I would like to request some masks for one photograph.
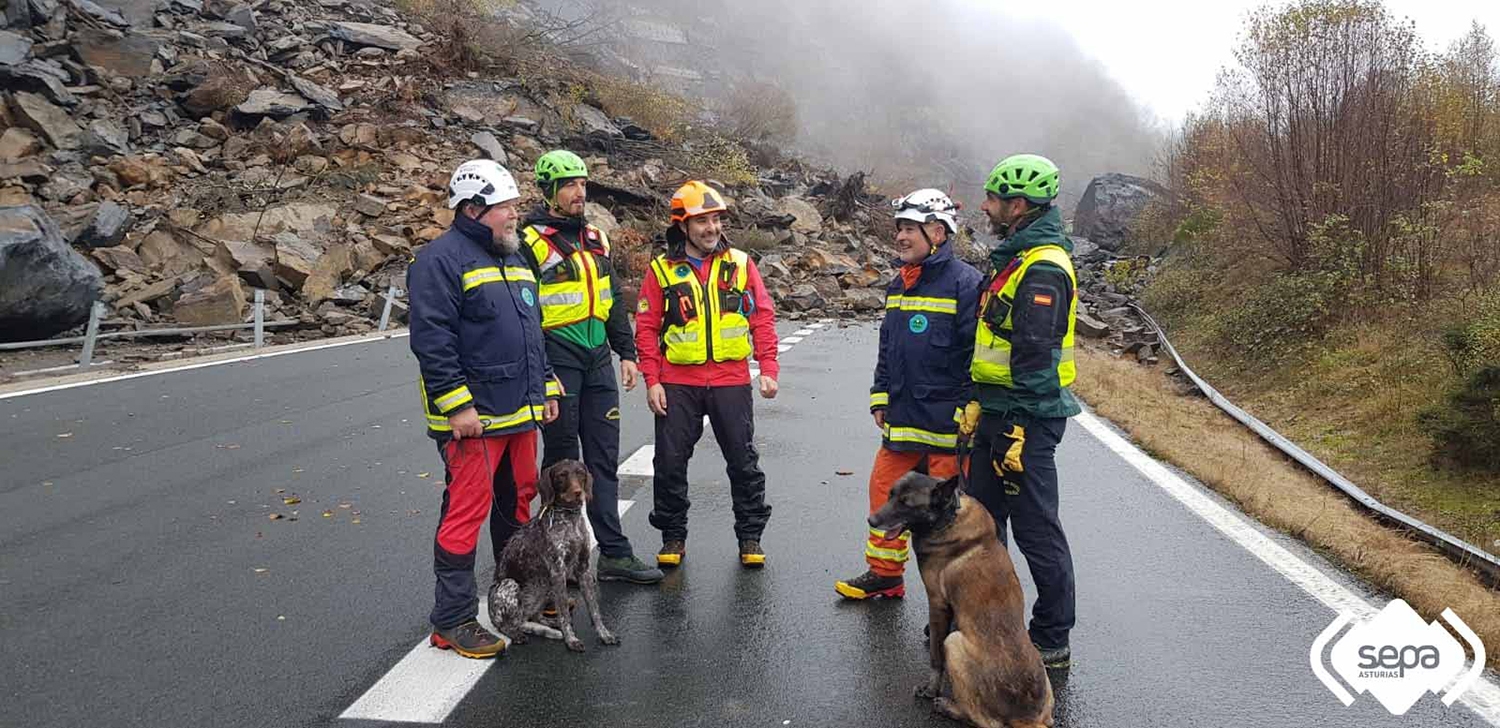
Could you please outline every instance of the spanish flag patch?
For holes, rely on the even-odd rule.
[[[1034,305],[1049,306],[1053,305],[1053,296],[1046,294],[1033,294],[1033,301]]]

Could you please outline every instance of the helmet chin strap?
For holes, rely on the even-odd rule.
[[[940,246],[932,241],[925,228],[925,224],[919,225],[919,230],[929,247],[928,256],[935,254]]]

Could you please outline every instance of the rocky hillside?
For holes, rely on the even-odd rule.
[[[360,2],[173,0],[131,19],[89,0],[3,0],[8,27],[0,32],[0,74],[5,80],[0,125],[0,340],[39,339],[78,329],[96,299],[109,304],[104,330],[249,321],[252,289],[264,289],[275,342],[370,331],[383,308],[383,291],[401,283],[410,251],[440,234],[451,220],[443,192],[450,169],[464,159],[484,155],[508,165],[522,179],[540,153],[564,146],[585,154],[593,172],[589,218],[612,233],[629,280],[637,282],[665,219],[667,195],[685,179],[713,174],[692,140],[659,140],[641,126],[581,100],[576,80],[506,77],[455,71],[433,62],[445,38],[403,11]],[[878,312],[891,268],[889,208],[862,180],[791,163],[738,175],[726,188],[734,209],[731,238],[757,258],[781,310],[790,317]],[[1078,257],[1093,266],[1083,277],[1095,283],[1084,328],[1147,360],[1155,343],[1127,319],[1126,297],[1105,280],[1112,253],[1082,240]],[[1110,220],[1140,210],[1110,201],[1139,189],[1107,182],[1095,206]],[[971,229],[963,238],[966,257],[983,260]],[[1100,236],[1108,249],[1119,245],[1112,228]],[[539,200],[524,183],[528,207]]]
[[[266,290],[269,320],[299,323],[279,330],[283,339],[368,331],[384,305],[380,293],[402,280],[409,251],[437,236],[452,219],[443,202],[447,174],[462,159],[488,155],[523,175],[542,152],[563,145],[584,153],[594,171],[590,217],[606,229],[629,228],[618,243],[640,248],[665,221],[665,200],[677,183],[702,173],[652,155],[668,147],[632,122],[583,103],[560,107],[543,82],[442,73],[424,59],[439,36],[394,8],[332,0],[314,3],[175,0],[158,8],[145,26],[87,0],[6,0],[7,29],[0,31],[0,72],[7,85],[0,111],[0,340],[48,337],[79,326],[96,298],[111,306],[105,329],[245,322],[252,287]],[[878,287],[889,272],[888,229],[860,178],[795,167],[759,170],[757,181],[728,187],[737,212],[733,235],[755,251],[783,308],[794,314],[834,314],[882,307]],[[653,250],[626,250],[639,264]]]

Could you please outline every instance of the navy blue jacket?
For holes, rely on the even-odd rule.
[[[957,416],[971,397],[970,365],[973,353],[978,300],[983,280],[978,270],[952,255],[951,244],[945,244],[922,264],[922,273],[913,287],[907,290],[900,274],[888,285],[886,311],[880,332],[879,356],[871,392],[871,410],[886,409],[885,448],[898,451],[952,452],[956,449]]]
[[[468,407],[475,408],[485,426],[486,436],[500,436],[534,429],[542,423],[545,399],[562,393],[546,358],[535,275],[519,252],[503,256],[493,245],[490,228],[459,214],[450,230],[417,251],[406,274],[410,303],[410,346],[419,363],[423,401],[429,435],[441,441],[452,437],[448,418]]]

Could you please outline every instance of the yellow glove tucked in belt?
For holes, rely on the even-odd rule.
[[[981,415],[981,409],[980,404],[976,401],[969,401],[963,410],[959,420],[959,432],[961,437],[966,438],[971,437],[977,428]]]

